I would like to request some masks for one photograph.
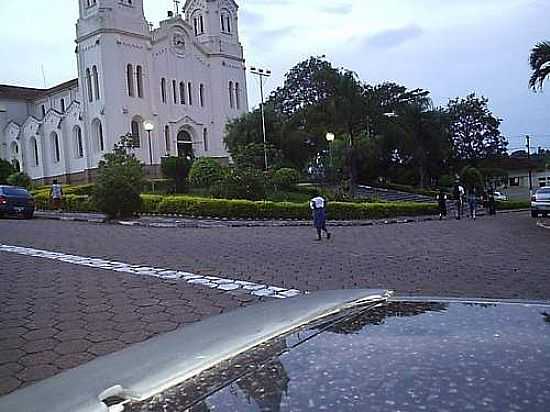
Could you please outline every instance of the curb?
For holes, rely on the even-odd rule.
[[[550,230],[550,221],[546,224],[539,220],[537,223],[537,226],[543,229],[545,229]]]

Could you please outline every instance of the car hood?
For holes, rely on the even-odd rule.
[[[462,301],[428,298],[392,298],[382,291],[341,291],[316,294],[304,297],[254,306],[193,325],[103,358],[0,399],[0,411],[40,411],[46,403],[49,411],[142,411],[239,412],[317,411],[476,410],[489,411],[512,410],[547,411],[550,400],[550,306],[543,303]]]

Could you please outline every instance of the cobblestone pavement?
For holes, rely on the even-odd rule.
[[[302,290],[310,290],[362,287],[391,288],[403,293],[445,296],[536,299],[550,299],[550,259],[547,252],[550,239],[550,231],[537,226],[535,220],[524,212],[470,221],[453,221],[333,228],[334,240],[317,243],[312,228],[290,227],[185,229],[162,229],[41,220],[0,220],[0,243],[153,267],[178,270]],[[0,395],[103,355],[208,316],[259,301],[257,297],[205,288],[184,283],[84,267],[58,261],[0,252]]]

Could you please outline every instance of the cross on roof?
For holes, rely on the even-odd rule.
[[[179,15],[179,4],[182,2],[179,0],[173,0],[174,2],[175,7],[176,15]]]

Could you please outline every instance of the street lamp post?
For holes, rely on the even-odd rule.
[[[153,154],[152,141],[151,134],[154,129],[154,124],[150,121],[145,121],[143,125],[145,130],[148,134],[149,154],[149,160],[151,167],[153,164]]]
[[[329,132],[325,135],[326,139],[329,143],[329,147],[330,165],[330,175],[332,181],[333,175],[333,167],[334,169],[333,162],[333,148],[332,146],[335,139],[335,137],[334,133]]]
[[[269,78],[271,75],[271,71],[260,68],[252,67],[251,69],[251,73],[259,78],[260,82],[261,107],[262,125],[263,138],[264,146],[264,156],[265,166],[266,172],[268,169],[267,147],[266,128],[265,118],[264,101],[264,85],[263,87],[264,78]]]

